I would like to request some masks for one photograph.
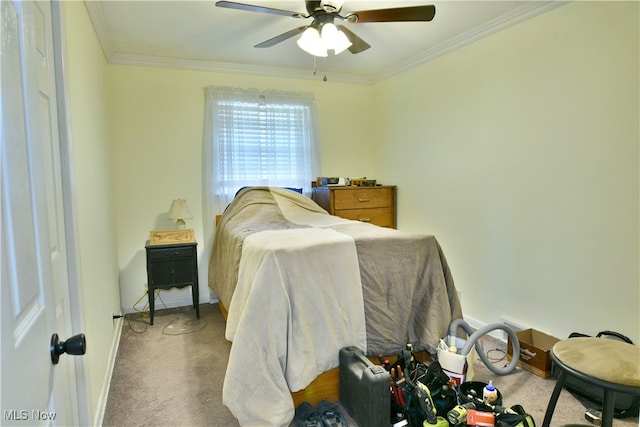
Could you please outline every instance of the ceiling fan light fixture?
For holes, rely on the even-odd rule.
[[[333,23],[327,23],[322,26],[321,33],[321,38],[324,45],[327,50],[334,50],[334,54],[337,55],[345,50],[351,46],[352,44],[344,33],[337,28]]]
[[[309,27],[303,32],[302,36],[298,39],[297,43],[300,48],[306,52],[314,56],[323,57],[327,57],[327,50],[321,38],[320,34],[317,29],[313,27]]]
[[[337,55],[341,53],[345,50],[352,46],[352,42],[348,39],[344,32],[338,30],[336,37],[333,44],[334,54]]]
[[[347,49],[353,54],[360,53],[372,47],[344,25],[339,25],[337,29],[333,23],[336,18],[349,24],[364,23],[389,22],[425,22],[430,21],[434,18],[436,9],[434,5],[405,6],[366,10],[340,15],[345,0],[305,0],[307,14],[303,13],[256,5],[241,3],[230,0],[221,0],[214,3],[219,7],[285,16],[301,19],[313,18],[313,22],[309,25],[303,25],[253,46],[257,48],[271,47],[302,33],[296,44],[303,50],[314,56],[324,57],[328,56],[328,50],[333,50],[336,56]],[[321,28],[325,34],[320,35]]]
[[[325,23],[321,28],[320,32],[314,27],[310,27],[304,31],[298,42],[298,46],[306,52],[316,56],[327,57],[327,50],[334,50],[334,54],[338,54],[349,48],[352,44],[345,34],[341,31],[332,23]]]
[[[339,30],[337,28],[334,24],[330,23],[325,23],[321,28],[321,39],[327,49],[333,49],[334,42],[337,40]]]

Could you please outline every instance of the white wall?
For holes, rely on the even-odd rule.
[[[639,15],[637,2],[573,2],[376,85],[376,100],[379,129],[377,177],[399,185],[398,228],[435,234],[442,245],[461,293],[464,314],[485,323],[500,321],[502,316],[561,338],[576,330],[592,334],[604,329],[617,330],[640,342],[639,215]]]
[[[106,77],[106,62],[84,6],[83,2],[64,2],[66,41],[65,45],[66,57],[65,70],[66,74],[74,167],[76,226],[80,262],[79,269],[85,330],[81,331],[87,336],[87,354],[83,356],[88,376],[84,379],[87,383],[92,417],[94,417],[106,398],[105,394],[113,340],[117,332],[114,328],[113,315],[120,312],[120,298],[118,286],[117,244],[114,223],[112,189],[112,178],[110,168],[110,143],[108,133],[109,124],[107,108]]]
[[[220,85],[250,88],[309,91],[315,93],[320,125],[322,174],[333,175],[373,175],[374,156],[371,146],[375,135],[371,125],[373,88],[369,86],[317,81],[223,74],[179,70],[110,65],[108,71],[110,102],[109,108],[111,145],[113,158],[113,182],[115,194],[121,299],[123,310],[127,312],[144,308],[147,300],[144,296],[147,281],[144,246],[150,230],[173,228],[174,224],[165,219],[171,200],[180,197],[186,199],[195,218],[187,221],[187,227],[194,228],[199,245],[200,301],[209,302],[207,275],[209,248],[203,244],[201,165],[202,127],[204,111],[204,86]],[[162,292],[161,297],[167,306],[188,305],[191,297],[188,289]],[[156,307],[162,308],[162,302],[158,301]]]

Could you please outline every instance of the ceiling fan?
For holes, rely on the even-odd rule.
[[[342,24],[334,24],[335,19],[352,24],[382,22],[431,21],[435,15],[435,6],[431,5],[401,7],[350,12],[341,16],[343,0],[305,0],[307,13],[302,13],[249,4],[221,0],[214,3],[219,7],[279,15],[302,19],[313,18],[310,24],[300,26],[256,45],[253,47],[260,48],[270,47],[302,33],[297,43],[301,49],[315,56],[327,56],[327,50],[333,50],[336,55],[347,49],[353,54],[365,51],[370,45]]]

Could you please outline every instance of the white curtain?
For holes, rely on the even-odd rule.
[[[261,185],[302,188],[305,193],[310,194],[312,181],[319,175],[319,158],[316,151],[318,129],[316,108],[313,94],[304,92],[273,91],[210,86],[205,88],[205,111],[203,135],[203,187],[204,228],[206,243],[206,251],[210,250],[215,226],[215,215],[221,214],[239,189],[245,186]]]

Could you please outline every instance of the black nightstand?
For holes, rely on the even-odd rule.
[[[153,325],[155,292],[156,289],[160,289],[183,288],[187,286],[192,286],[192,293],[193,305],[196,311],[197,318],[199,319],[199,296],[198,279],[197,256],[197,242],[173,244],[157,245],[152,245],[147,240],[146,247],[148,286],[148,295],[150,311],[150,324]]]

